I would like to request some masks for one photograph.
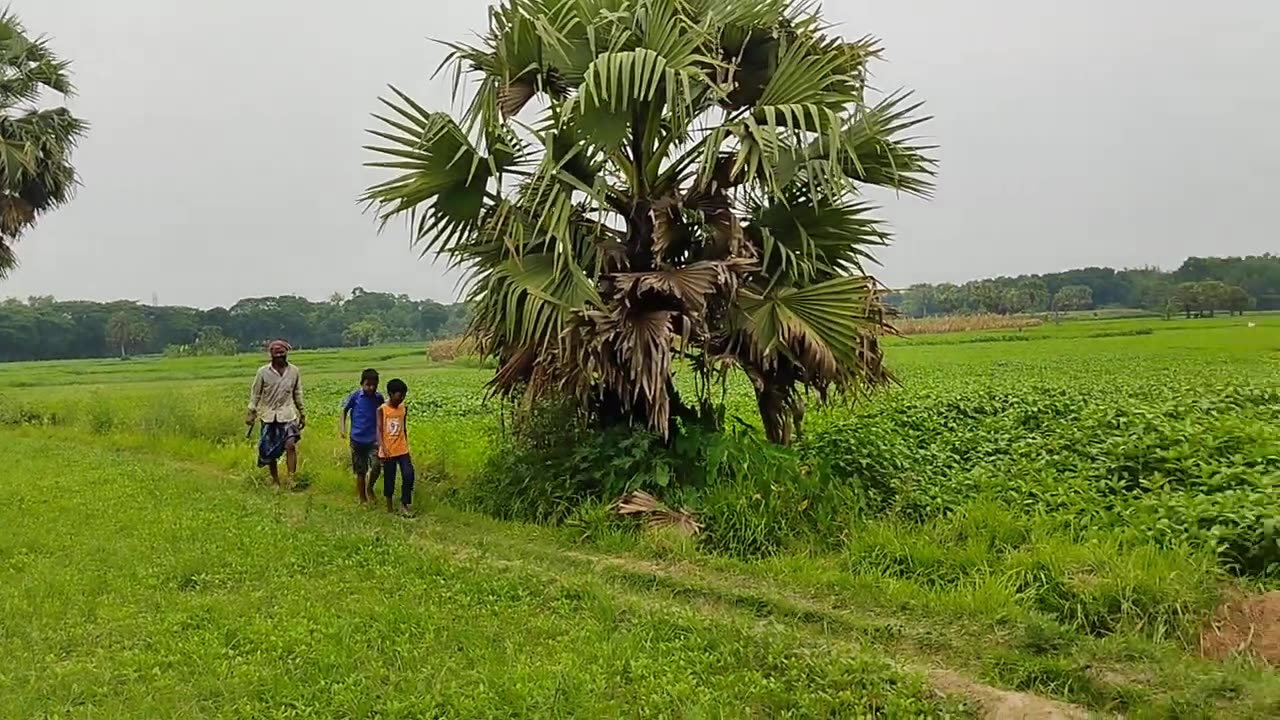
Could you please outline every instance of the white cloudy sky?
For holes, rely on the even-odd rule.
[[[381,88],[395,82],[434,107],[447,107],[448,82],[429,80],[442,54],[427,38],[462,39],[482,28],[486,5],[478,0],[366,0],[360,3],[322,3],[299,0],[16,0],[12,7],[33,31],[51,35],[58,51],[73,61],[80,92],[72,107],[94,125],[77,158],[85,185],[73,204],[47,219],[18,246],[22,267],[0,286],[0,297],[51,294],[64,298],[137,299],[208,306],[252,295],[295,293],[317,298],[357,286],[443,299],[454,296],[455,282],[411,251],[400,227],[379,235],[353,199],[374,176],[361,167],[363,132]],[[1280,250],[1269,198],[1280,175],[1280,92],[1274,46],[1280,35],[1280,4],[1272,0],[1034,0],[826,0],[826,12],[849,35],[876,34],[884,40],[890,61],[877,71],[882,88],[913,87],[936,118],[928,132],[941,145],[939,189],[932,203],[887,197],[884,213],[899,231],[896,247],[882,253],[881,278],[892,285],[1092,265],[1175,265],[1188,254],[1235,254]]]

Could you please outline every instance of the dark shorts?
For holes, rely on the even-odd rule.
[[[354,441],[350,442],[351,450],[351,461],[353,472],[363,475],[371,471],[380,468],[380,461],[378,457],[376,443],[364,443]]]

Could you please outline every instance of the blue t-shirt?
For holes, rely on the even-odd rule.
[[[347,397],[343,410],[344,414],[349,412],[351,416],[350,425],[350,437],[351,441],[365,444],[377,442],[377,410],[384,402],[384,397],[378,392],[367,396],[362,389],[357,389]]]

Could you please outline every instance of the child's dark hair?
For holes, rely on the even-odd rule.
[[[363,371],[361,375],[361,385],[371,382],[376,386],[379,381],[379,374],[376,369],[368,368]]]
[[[406,383],[402,380],[398,378],[394,378],[387,383],[386,389],[389,394],[397,394],[395,393],[407,394],[408,388]]]

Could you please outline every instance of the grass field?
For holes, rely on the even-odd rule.
[[[1258,593],[1280,585],[1280,315],[1194,321],[1149,319],[1074,321],[1015,330],[894,339],[889,358],[903,385],[860,404],[814,410],[798,452],[834,485],[793,491],[764,484],[713,490],[690,499],[709,526],[701,545],[631,531],[588,503],[557,527],[493,519],[475,510],[486,458],[499,444],[501,413],[483,399],[488,370],[429,364],[419,347],[297,353],[311,412],[302,451],[306,492],[278,494],[263,486],[240,420],[257,357],[39,363],[0,365],[0,443],[6,459],[0,502],[0,717],[996,717],[1015,700],[1031,703],[1038,717],[1070,717],[1074,706],[1136,717],[1280,717],[1280,677],[1246,652],[1222,659],[1201,658],[1200,636],[1224,592]],[[408,381],[423,517],[408,522],[356,507],[337,428],[337,405],[367,365]],[[734,386],[728,403],[750,420],[750,392]]]

